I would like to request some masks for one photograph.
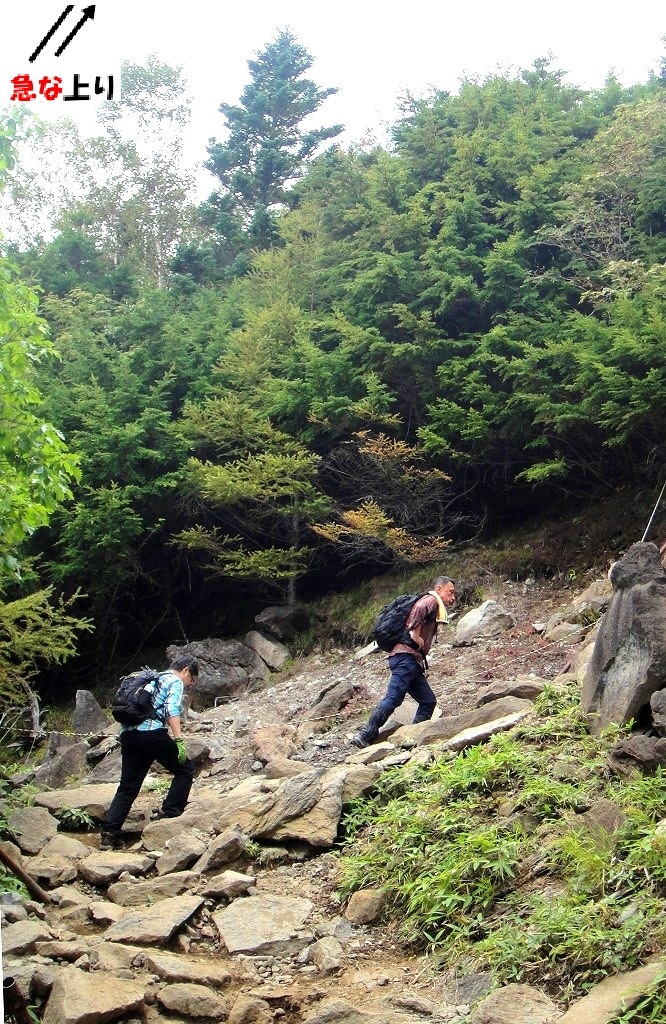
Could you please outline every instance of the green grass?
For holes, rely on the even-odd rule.
[[[666,972],[657,979],[646,994],[638,1000],[635,1006],[610,1019],[607,1024],[663,1024],[666,1019]]]
[[[621,781],[608,769],[608,755],[617,740],[618,729],[592,738],[580,712],[578,687],[561,690],[550,686],[535,704],[536,716],[517,729],[460,755],[446,754],[429,767],[397,769],[383,777],[375,797],[354,803],[345,820],[346,843],[341,861],[341,897],[367,886],[384,888],[387,894],[387,915],[399,923],[404,939],[429,950],[451,971],[491,970],[499,983],[522,980],[547,987],[564,1002],[586,991],[609,973],[633,968],[666,946],[666,832],[658,823],[666,817],[666,775],[662,772]],[[612,799],[624,813],[624,822],[614,835],[590,829],[581,815],[596,799]]]

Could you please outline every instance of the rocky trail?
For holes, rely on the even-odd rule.
[[[378,743],[359,752],[348,741],[386,687],[387,673],[384,657],[332,648],[298,662],[261,685],[189,717],[183,734],[198,770],[188,807],[180,819],[149,820],[161,802],[160,774],[150,776],[126,823],[127,843],[122,851],[99,851],[99,832],[59,829],[58,815],[75,824],[77,812],[101,819],[114,793],[120,769],[115,726],[84,690],[80,695],[90,728],[51,736],[43,766],[16,776],[15,785],[38,782],[34,805],[7,813],[16,840],[2,846],[48,892],[49,902],[1,893],[6,1012],[16,995],[15,1021],[21,1020],[21,1004],[33,1005],[46,1024],[100,1024],[113,1020],[157,1022],[204,1020],[297,1024],[544,1024],[577,1020],[535,989],[516,984],[487,994],[492,982],[484,975],[453,979],[401,943],[396,927],[381,920],[382,894],[372,889],[356,893],[346,906],[338,899],[338,839],[346,805],[357,796],[371,792],[382,771],[413,759],[431,761],[441,748],[460,750],[520,721],[546,682],[581,675],[592,648],[593,620],[610,600],[611,588],[606,579],[574,590],[558,581],[516,582],[496,577],[484,584],[506,614],[502,627],[475,624],[476,636],[458,644],[464,609],[442,633],[430,657],[430,680],[439,698],[435,720],[410,727],[414,706],[409,697],[383,730]],[[73,766],[83,764],[86,770],[75,780]]]

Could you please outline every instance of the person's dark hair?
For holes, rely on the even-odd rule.
[[[431,585],[431,589],[434,589],[438,586],[447,586],[445,585],[455,582],[447,576],[441,575],[434,578]]]
[[[171,662],[170,668],[176,671],[181,671],[186,668],[190,670],[192,677],[198,677],[198,664],[196,658],[190,655],[177,655]]]

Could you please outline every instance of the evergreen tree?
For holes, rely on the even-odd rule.
[[[317,111],[325,99],[336,92],[335,88],[319,89],[312,80],[304,77],[313,64],[313,59],[288,30],[284,30],[253,60],[248,62],[252,80],[244,89],[238,106],[222,102],[219,109],[224,116],[229,135],[225,142],[212,142],[208,150],[210,157],[206,165],[221,182],[222,190],[211,197],[208,207],[209,219],[225,237],[237,235],[239,228],[243,228],[251,245],[265,248],[276,239],[271,208],[286,201],[288,183],[302,174],[304,163],[323,142],[339,135],[342,125],[310,129],[303,127],[304,119]]]

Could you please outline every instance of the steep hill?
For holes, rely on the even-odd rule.
[[[666,816],[666,780],[613,770],[610,759],[618,734],[593,739],[578,709],[580,669],[594,629],[593,615],[564,639],[547,638],[543,627],[595,580],[606,581],[607,564],[589,564],[590,547],[548,578],[525,574],[526,563],[538,549],[533,537],[496,550],[455,555],[467,608],[493,598],[515,617],[515,625],[470,646],[453,646],[455,618],[433,649],[429,671],[442,716],[429,729],[454,721],[453,730],[427,741],[409,726],[391,732],[414,713],[409,699],[385,731],[386,741],[358,753],[348,740],[386,686],[386,664],[379,653],[356,659],[353,650],[330,639],[343,629],[322,630],[319,651],[299,659],[265,686],[190,718],[186,731],[188,750],[200,765],[189,805],[181,820],[149,821],[160,802],[161,776],[150,778],[127,824],[127,850],[101,853],[97,834],[80,828],[87,814],[100,818],[114,791],[119,765],[110,728],[87,739],[106,754],[93,769],[61,788],[24,790],[36,807],[19,806],[29,773],[17,774],[3,810],[17,845],[5,846],[52,896],[53,906],[3,897],[4,971],[47,1020],[81,1024],[91,999],[101,1019],[187,1020],[199,1017],[292,1024],[490,1024],[605,1023],[612,1019],[631,981],[644,993],[663,968],[665,891],[660,820]],[[608,996],[601,979],[645,965]],[[510,556],[525,562],[512,576],[491,566]],[[487,732],[458,740],[476,714]],[[47,769],[62,754],[53,743]]]

